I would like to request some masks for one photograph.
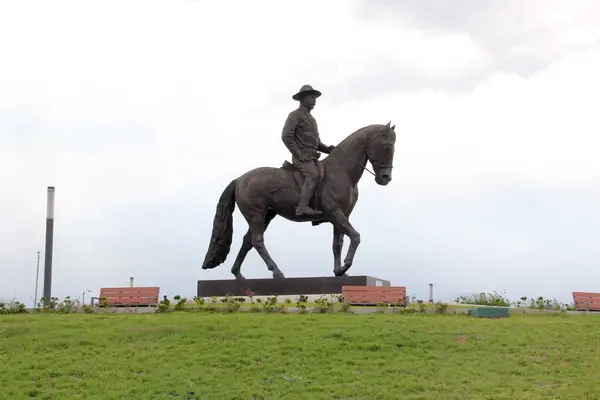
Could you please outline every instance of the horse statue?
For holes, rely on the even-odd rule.
[[[212,269],[224,262],[230,250],[233,233],[233,213],[237,204],[249,227],[231,270],[236,279],[245,279],[240,271],[243,262],[250,249],[255,248],[275,278],[284,278],[284,274],[270,256],[264,243],[264,234],[270,222],[278,215],[294,222],[311,222],[313,226],[326,222],[333,224],[333,238],[334,276],[344,276],[353,263],[353,259],[360,242],[360,233],[349,223],[349,217],[358,199],[357,185],[365,169],[374,175],[376,184],[385,186],[391,181],[396,138],[395,126],[377,124],[366,126],[352,133],[339,143],[327,157],[317,162],[320,175],[315,193],[310,203],[313,208],[323,212],[318,216],[296,216],[295,211],[304,177],[286,160],[280,168],[270,167],[257,167],[232,180],[223,191],[217,203],[210,243],[201,269]],[[341,258],[344,236],[348,236],[350,245],[342,267]],[[376,172],[370,171],[365,167],[368,159]]]

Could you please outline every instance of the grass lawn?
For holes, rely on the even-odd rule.
[[[600,399],[600,317],[586,315],[512,315],[507,319],[474,319],[464,315],[320,314],[293,315],[261,313],[212,314],[201,312],[176,312],[160,314],[127,314],[16,315],[0,316],[0,399],[24,399],[211,399],[503,399]]]

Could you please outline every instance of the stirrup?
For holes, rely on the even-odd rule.
[[[300,206],[296,208],[295,213],[296,211],[296,216],[318,216],[322,215],[322,212],[318,210],[315,210],[307,206],[303,206],[303,207]]]

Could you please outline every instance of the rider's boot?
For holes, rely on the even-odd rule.
[[[314,193],[314,186],[309,181],[305,181],[300,194],[300,200],[298,205],[296,208],[296,217],[305,216],[321,216],[323,212],[316,210],[312,209],[308,204],[310,199]]]

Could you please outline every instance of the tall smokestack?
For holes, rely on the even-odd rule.
[[[51,297],[52,273],[53,240],[54,222],[55,189],[52,185],[47,188],[47,207],[46,226],[45,249],[44,287],[43,291],[44,301],[44,305],[47,305]]]
[[[432,303],[434,302],[433,289],[433,283],[430,283],[429,286],[430,291],[429,298],[429,302]]]

